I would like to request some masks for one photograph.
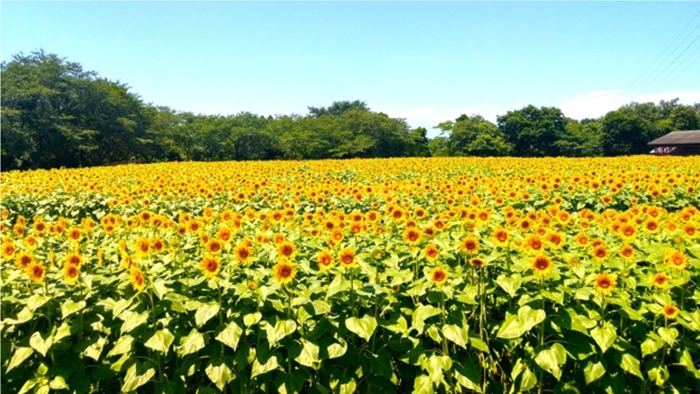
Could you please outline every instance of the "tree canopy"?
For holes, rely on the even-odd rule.
[[[405,120],[374,111],[363,101],[337,101],[326,107],[309,106],[307,115],[262,116],[247,112],[224,116],[200,115],[146,103],[124,83],[103,78],[93,71],[85,71],[80,64],[40,50],[26,55],[20,53],[1,65],[2,169],[22,169],[91,166],[125,161],[214,160],[320,159],[331,158],[423,156],[582,156],[641,154],[648,152],[647,142],[670,131],[700,129],[700,104],[680,105],[677,99],[656,103],[630,103],[597,119],[576,120],[567,118],[559,108],[529,106],[500,115],[495,124],[476,114],[469,116],[464,114],[452,121],[445,121],[434,127],[442,133],[430,140],[424,127],[411,129]]]

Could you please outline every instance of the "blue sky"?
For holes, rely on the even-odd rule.
[[[197,113],[228,115],[246,111],[264,115],[308,113],[307,106],[326,106],[337,100],[364,100],[371,109],[406,119],[411,126],[431,129],[440,122],[466,114],[480,114],[494,121],[497,115],[529,105],[559,107],[572,118],[597,117],[630,101],[655,101],[679,97],[686,104],[700,101],[700,2],[681,2],[265,2],[2,2],[0,54],[4,62],[20,51],[26,53],[40,48],[74,61],[104,77],[125,82],[147,102]]]

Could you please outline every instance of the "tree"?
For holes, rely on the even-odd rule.
[[[486,120],[481,115],[474,115],[470,117],[466,115],[461,115],[454,123],[450,121],[441,123],[438,127],[449,133],[449,137],[447,145],[448,153],[452,156],[506,156],[511,154],[513,149],[512,145],[507,141],[504,134],[500,131],[496,125]]]
[[[671,128],[674,130],[696,130],[700,129],[700,114],[697,110],[690,106],[680,105],[672,110],[670,116]]]
[[[313,117],[318,118],[325,115],[331,116],[338,117],[342,116],[346,112],[355,110],[369,112],[370,110],[367,106],[365,102],[357,100],[351,102],[349,101],[337,101],[333,103],[330,107],[308,107],[309,111],[309,116]]]
[[[538,108],[530,105],[522,109],[508,112],[504,115],[497,118],[499,129],[505,134],[506,140],[513,145],[513,155],[518,156],[556,156],[562,153],[555,143],[565,131],[566,122],[563,114],[560,109],[552,107],[544,107]]]

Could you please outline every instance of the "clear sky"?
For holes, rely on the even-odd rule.
[[[700,102],[700,2],[237,2],[1,2],[1,59],[7,62],[16,53],[42,49],[78,63],[104,77],[127,83],[144,101],[194,113],[231,115],[243,111],[264,115],[308,113],[307,106],[327,106],[338,100],[363,100],[372,110],[407,119],[412,127],[424,126],[435,136],[434,125],[462,114],[480,114],[495,122],[496,115],[528,105],[560,107],[571,118],[597,117],[628,102],[680,98],[683,103]]]

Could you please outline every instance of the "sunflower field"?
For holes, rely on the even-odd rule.
[[[700,157],[638,157],[594,159],[451,158],[284,162],[171,163],[2,173],[1,319],[2,390],[15,393],[219,393],[542,393],[700,393]]]

